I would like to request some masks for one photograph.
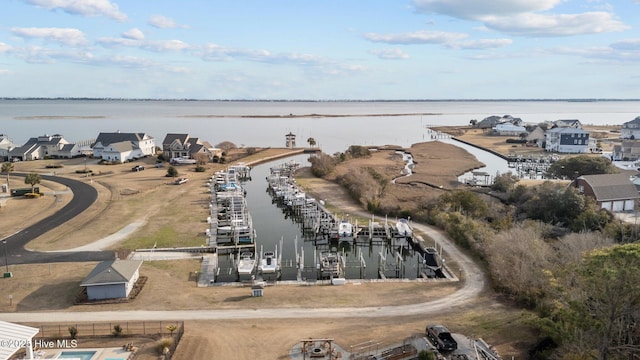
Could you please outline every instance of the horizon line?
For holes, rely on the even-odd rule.
[[[235,102],[440,102],[475,101],[479,102],[506,101],[557,101],[580,102],[615,101],[640,101],[640,98],[485,98],[461,98],[457,99],[453,98],[435,99],[209,99],[187,98],[137,98],[115,97],[0,97],[0,100],[76,100],[99,101],[212,101]]]

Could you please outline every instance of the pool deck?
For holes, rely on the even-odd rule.
[[[92,356],[91,360],[127,360],[132,353],[121,348],[76,348],[74,349],[50,349],[41,351],[39,357],[34,355],[34,359],[57,359],[62,352],[78,352],[95,351],[96,353]]]

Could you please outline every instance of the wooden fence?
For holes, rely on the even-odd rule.
[[[180,338],[184,330],[184,321],[130,321],[118,322],[114,321],[112,322],[105,322],[89,323],[85,322],[71,323],[73,322],[54,324],[43,324],[29,325],[39,328],[40,331],[36,338],[46,339],[49,338],[66,338],[70,336],[69,328],[74,327],[77,331],[77,337],[81,338],[86,337],[93,337],[114,335],[114,327],[119,326],[122,330],[121,335],[125,336],[134,335],[158,335],[164,337],[168,337],[172,334],[166,327],[170,325],[175,325],[178,329],[173,333],[174,337],[180,332]]]

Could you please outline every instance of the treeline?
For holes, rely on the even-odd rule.
[[[531,359],[630,359],[640,355],[640,248],[638,241],[640,227],[616,219],[613,214],[598,207],[594,200],[578,193],[576,189],[562,184],[546,182],[536,186],[518,185],[515,177],[508,173],[497,177],[490,196],[470,190],[449,191],[434,200],[426,201],[415,208],[398,210],[418,221],[426,222],[445,230],[456,243],[467,249],[486,266],[495,290],[509,297],[530,311],[526,321],[540,330],[540,344],[544,345],[532,350]],[[355,169],[338,179],[355,199],[367,204],[369,209],[381,215],[386,215],[380,207],[376,207],[376,199],[380,199],[390,181],[371,169]],[[312,161],[312,171],[319,176],[330,174],[338,162],[364,155],[359,147],[338,156],[321,155]],[[606,164],[602,169],[590,162],[575,170],[574,164],[560,164],[553,170],[560,176],[568,176],[562,171],[581,171],[585,169],[602,173],[612,171]]]

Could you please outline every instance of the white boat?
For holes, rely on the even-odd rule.
[[[399,236],[403,236],[408,237],[412,236],[412,230],[409,224],[407,219],[402,218],[401,217],[396,224],[396,228],[398,232]]]
[[[279,270],[279,266],[277,258],[275,252],[268,251],[263,253],[259,267],[260,273],[265,274],[271,274],[275,273]]]
[[[338,234],[340,238],[351,237],[353,236],[353,225],[346,220],[343,220],[339,223],[338,228]]]
[[[256,259],[254,259],[253,254],[249,252],[244,252],[240,254],[237,265],[238,274],[241,276],[252,275],[256,265]]]
[[[321,277],[325,279],[328,278],[339,278],[343,277],[343,260],[340,254],[333,252],[324,252],[319,255],[319,262],[317,266],[320,271]]]

